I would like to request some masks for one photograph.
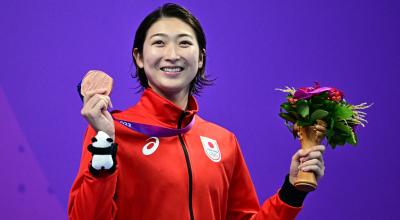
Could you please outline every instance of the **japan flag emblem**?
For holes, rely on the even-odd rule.
[[[218,146],[217,141],[210,138],[202,136],[200,136],[201,141],[205,152],[208,157],[214,162],[219,162],[221,159],[221,153]]]

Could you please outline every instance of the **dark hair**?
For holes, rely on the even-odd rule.
[[[181,20],[186,23],[194,30],[199,47],[200,54],[203,54],[203,66],[198,71],[194,79],[190,84],[190,90],[189,90],[191,94],[198,94],[203,88],[205,86],[211,85],[213,80],[206,79],[205,72],[206,56],[205,52],[206,46],[206,40],[204,32],[197,18],[193,16],[190,12],[181,6],[173,3],[166,3],[149,14],[145,18],[141,23],[138,28],[136,32],[133,46],[132,51],[132,57],[135,47],[141,56],[143,53],[143,47],[147,32],[152,25],[157,21],[162,18],[172,17],[177,18]],[[136,67],[136,73],[134,76],[138,81],[143,89],[149,87],[148,80],[146,76],[143,68],[139,68],[134,57],[133,56],[133,60]]]

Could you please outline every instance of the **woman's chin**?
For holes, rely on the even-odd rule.
[[[164,85],[155,86],[151,86],[153,89],[166,95],[171,95],[178,94],[184,92],[189,92],[189,85],[183,85],[179,83],[168,83]]]

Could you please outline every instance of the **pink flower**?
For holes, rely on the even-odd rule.
[[[323,92],[329,91],[333,89],[329,87],[320,87],[319,83],[317,82],[314,83],[316,84],[312,87],[307,87],[298,89],[294,94],[293,98],[298,99],[308,99],[315,95],[317,95]]]

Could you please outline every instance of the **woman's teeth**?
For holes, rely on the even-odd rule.
[[[162,67],[161,70],[165,72],[180,72],[184,69],[181,67]]]

